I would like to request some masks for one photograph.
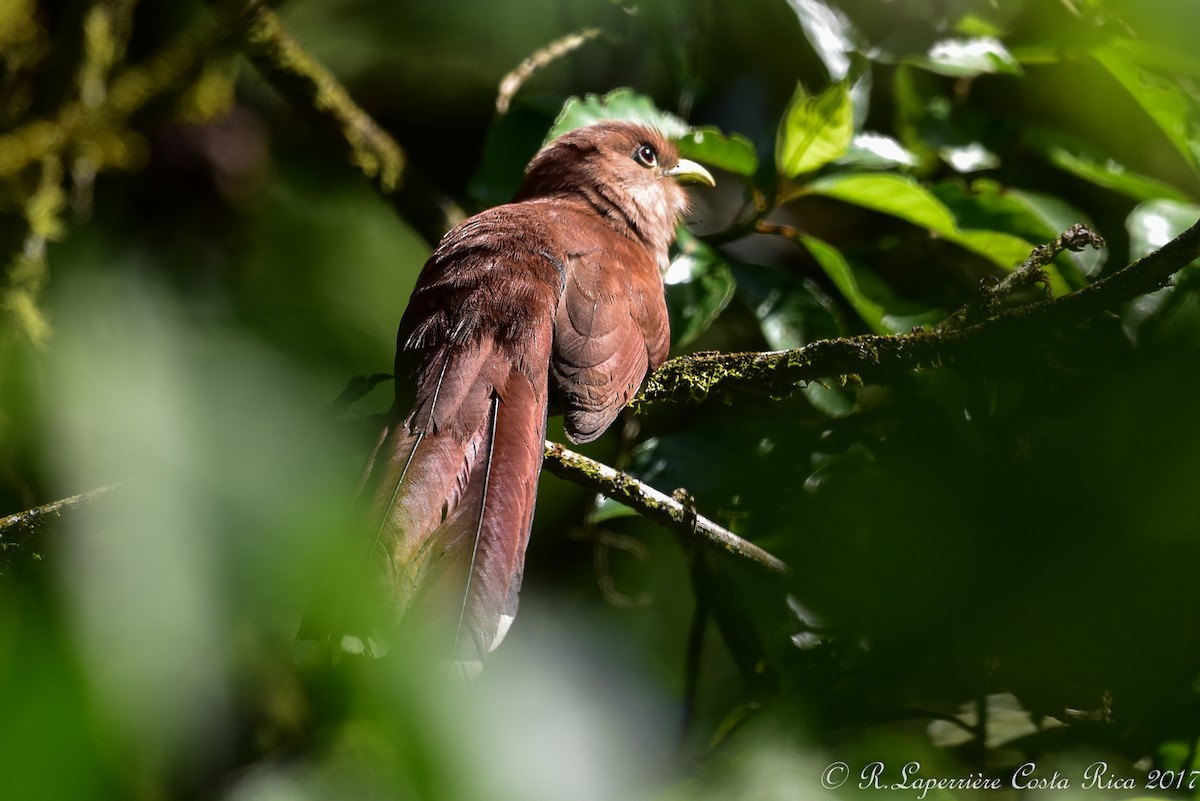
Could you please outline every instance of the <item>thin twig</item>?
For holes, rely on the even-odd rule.
[[[693,518],[683,504],[667,495],[624,473],[570,450],[559,444],[546,441],[544,468],[549,472],[587,489],[600,492],[634,509],[645,517],[686,535],[693,533]],[[702,516],[694,515],[694,533],[705,541],[778,575],[788,574],[789,570],[785,563],[762,548],[742,538]]]
[[[0,518],[0,540],[4,540],[19,532],[26,533],[37,529],[46,524],[47,519],[60,517],[62,513],[72,511],[77,507],[103,499],[138,479],[131,479],[94,489]]]
[[[1038,246],[1025,261],[995,284],[981,284],[980,289],[980,298],[963,306],[936,326],[939,331],[975,323],[995,313],[1002,300],[1018,290],[1037,283],[1043,283],[1049,299],[1049,279],[1045,270],[1063,250],[1078,251],[1090,246],[1096,249],[1104,248],[1104,239],[1084,225],[1076,224],[1051,242]]]
[[[600,28],[588,28],[576,33],[566,35],[552,42],[524,60],[501,80],[495,105],[497,114],[501,116],[507,112],[515,95],[529,78],[539,69],[572,52],[600,34]]]

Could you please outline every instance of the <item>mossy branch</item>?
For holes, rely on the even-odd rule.
[[[243,51],[259,72],[283,97],[334,129],[348,150],[350,161],[386,195],[391,195],[400,185],[406,162],[405,154],[397,142],[354,102],[345,89],[329,70],[304,49],[273,10],[254,0],[216,3],[213,11],[223,23],[240,32]]]
[[[406,220],[431,243],[436,243],[449,228],[465,216],[458,205],[409,164],[403,149],[367,112],[357,105],[336,77],[298,42],[277,14],[257,0],[227,0],[213,3],[213,13],[227,28],[240,33],[243,52],[267,82],[294,107],[311,118],[341,144],[349,160],[397,209]]]
[[[56,520],[64,514],[86,505],[111,498],[117,491],[125,488],[139,479],[132,479],[94,489],[0,518],[0,551],[12,548],[23,550],[30,545],[25,540],[26,536],[38,532],[52,520]]]
[[[968,363],[981,352],[1011,356],[1018,366],[1026,356],[1018,343],[1028,342],[1031,335],[1042,336],[1071,329],[1132,299],[1155,291],[1169,283],[1171,276],[1200,257],[1200,221],[1172,241],[1108,277],[1062,297],[1005,309],[974,323],[972,313],[966,313],[952,325],[900,335],[866,335],[823,340],[798,349],[770,352],[693,354],[672,359],[652,374],[642,392],[632,401],[635,409],[666,401],[698,404],[709,397],[748,394],[786,396],[805,381],[872,379],[918,369]],[[1053,259],[1055,248],[1045,246],[1036,250],[1023,274],[1030,277],[1042,260]],[[1073,228],[1059,243],[1083,234]]]

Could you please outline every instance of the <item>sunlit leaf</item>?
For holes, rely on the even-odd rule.
[[[790,178],[811,172],[845,155],[849,149],[854,131],[852,102],[844,82],[836,82],[817,95],[810,95],[799,84],[784,115],[776,140],[776,163],[780,173]]]
[[[1158,249],[1200,220],[1200,205],[1190,204],[1169,200],[1155,200],[1140,204],[1131,212],[1126,221],[1126,225],[1130,239],[1130,255],[1135,258],[1139,258]]]
[[[818,340],[840,336],[843,332],[839,319],[836,302],[811,280],[798,277],[794,273],[775,267],[753,264],[734,264],[738,294],[758,319],[765,340],[769,348],[779,350],[799,348]]]
[[[1194,52],[1184,52],[1169,46],[1161,40],[1129,39],[1122,39],[1112,43],[1127,53],[1140,67],[1181,76],[1200,77],[1200,59]]]
[[[845,77],[850,67],[850,54],[859,49],[855,42],[861,38],[850,21],[842,11],[831,7],[822,0],[787,0],[796,13],[804,35],[826,68],[832,80],[839,80]]]
[[[810,183],[805,190],[810,193],[838,199],[896,217],[928,230],[932,234],[957,244],[988,259],[1000,267],[1010,269],[1025,260],[1034,246],[1020,237],[1001,230],[976,230],[961,228],[950,209],[928,189],[912,178],[888,173],[878,174],[847,173],[826,176]]]
[[[1051,241],[1076,223],[1091,224],[1087,217],[1061,199],[1028,191],[1004,187],[993,181],[980,179],[965,187],[959,182],[943,182],[933,188],[934,193],[953,211],[961,227],[972,232],[981,248],[999,249],[1015,262],[1026,259],[1033,245]],[[1055,262],[1078,274],[1076,278],[1067,282],[1073,286],[1083,285],[1083,277],[1096,275],[1104,263],[1106,252],[1089,248],[1079,252],[1062,253]],[[983,241],[981,231],[1001,233],[1004,237],[1016,237],[1003,242]],[[1054,289],[1058,293],[1067,287],[1056,282]]]
[[[896,174],[841,173],[820,178],[805,186],[808,193],[830,197],[897,217],[946,237],[954,236],[957,226],[952,213],[931,193],[914,179]]]
[[[673,260],[664,277],[667,302],[672,322],[671,331],[674,347],[684,347],[706,331],[733,297],[735,286],[732,273],[728,264],[722,256],[683,230],[680,236],[681,253]]]
[[[1126,90],[1148,115],[1194,170],[1200,168],[1200,107],[1177,86],[1170,81],[1139,66],[1129,52],[1117,43],[1097,48],[1091,54]]]
[[[953,77],[967,77],[990,73],[1019,74],[1023,71],[1017,61],[1000,41],[992,37],[948,38],[934,43],[927,52],[909,61],[937,73]]]
[[[916,167],[920,161],[917,155],[908,150],[897,140],[889,136],[871,132],[863,132],[854,135],[848,152],[836,163],[866,168],[887,169],[898,167]]]
[[[690,127],[678,116],[658,109],[651,98],[627,88],[621,88],[602,96],[589,94],[582,98],[572,97],[567,100],[545,139],[547,143],[562,134],[600,121],[618,119],[642,124],[659,130],[667,137],[678,141],[681,156],[696,160],[707,166],[749,176],[756,172],[758,164],[757,152],[752,142],[743,136],[735,134],[727,135],[714,126]]]
[[[997,37],[1003,35],[1004,27],[995,20],[986,18],[974,13],[968,13],[958,19],[954,26],[955,31],[961,35],[973,37]],[[996,4],[991,4],[994,10]]]
[[[1041,152],[1048,161],[1064,171],[1102,187],[1118,192],[1139,201],[1158,199],[1168,199],[1183,202],[1188,201],[1188,196],[1180,190],[1160,180],[1131,171],[1123,164],[1110,156],[1102,155],[1081,141],[1072,141],[1068,136],[1044,130],[1036,130],[1028,132],[1024,139],[1027,145]]]
[[[1009,692],[988,695],[984,701],[986,725],[986,740],[988,748],[997,748],[1008,743],[1046,730],[1065,726],[1060,720],[1047,716],[1039,716],[1037,720],[1024,708],[1018,698]],[[979,726],[978,701],[961,706],[957,724],[946,720],[938,720],[929,724],[928,731],[932,743],[941,748],[954,748],[971,741],[975,736],[969,727]]]
[[[823,0],[787,0],[796,13],[802,30],[817,56],[825,66],[830,79],[837,82],[848,78],[847,85],[854,112],[853,116],[856,127],[865,121],[869,108],[871,78],[866,59],[861,55],[866,49],[865,40],[842,11],[832,7]]]
[[[743,136],[737,134],[727,135],[711,125],[692,129],[678,140],[680,155],[699,162],[708,167],[713,167],[744,176],[751,176],[756,173],[758,166],[758,154],[752,142]]]
[[[882,283],[865,272],[861,274],[854,269],[841,252],[828,243],[808,235],[801,235],[800,240],[822,269],[871,330],[876,333],[889,334],[906,332],[918,325],[924,325],[941,318],[943,313],[904,302],[893,296]],[[870,284],[869,292],[864,284]]]
[[[1062,48],[1056,44],[1033,43],[1011,47],[1010,52],[1018,63],[1026,67],[1037,65],[1059,64],[1063,59],[1064,53]]]
[[[1132,258],[1139,258],[1157,250],[1200,220],[1200,205],[1183,203],[1170,200],[1152,200],[1139,205],[1127,216],[1126,225],[1130,241],[1130,254]],[[1194,291],[1186,291],[1187,280],[1182,272],[1172,284],[1153,293],[1136,298],[1125,306],[1121,315],[1122,328],[1132,341],[1138,342],[1146,330],[1152,330],[1157,322],[1179,315],[1178,310],[1183,309],[1194,314]],[[1188,269],[1195,270],[1195,263]]]
[[[947,145],[938,149],[938,154],[944,162],[957,172],[963,174],[998,168],[1000,164],[999,157],[985,147],[979,142],[972,142],[962,145]]]
[[[567,132],[604,120],[618,119],[637,123],[656,128],[669,138],[681,137],[688,133],[688,125],[674,114],[660,110],[649,96],[638,93],[628,88],[620,88],[603,95],[589,94],[582,98],[572,97],[567,100],[554,124],[547,134],[545,142],[548,142]]]

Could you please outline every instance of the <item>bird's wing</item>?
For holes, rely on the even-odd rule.
[[[669,347],[668,320],[658,267],[649,251],[611,236],[611,247],[584,253],[570,260],[563,296],[556,318],[551,378],[562,402],[567,438],[576,443],[590,442],[600,435],[639,389],[648,372],[663,362]]]

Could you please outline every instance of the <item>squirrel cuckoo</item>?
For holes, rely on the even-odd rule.
[[[567,439],[584,444],[600,436],[669,351],[669,333],[662,278],[676,224],[689,203],[679,181],[715,183],[703,166],[679,158],[675,147],[657,131],[627,122],[603,122],[569,132],[550,143],[531,160],[515,200],[469,218],[447,234],[425,264],[399,326],[395,370],[397,398],[368,462],[362,491],[370,507],[373,552],[403,623],[416,612],[423,630],[436,633],[438,654],[469,675],[481,669],[483,656],[499,646],[515,616],[543,452],[547,412],[563,413]]]

